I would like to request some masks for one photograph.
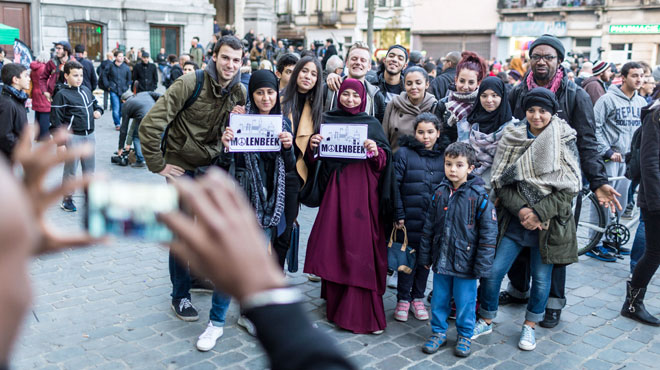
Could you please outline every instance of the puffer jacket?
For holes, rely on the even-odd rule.
[[[51,108],[51,104],[43,93],[47,91],[47,77],[45,76],[46,70],[46,63],[36,61],[30,62],[30,77],[33,84],[31,96],[32,102],[32,107],[35,111],[43,113],[50,112]]]
[[[566,71],[556,94],[560,108],[557,114],[569,124],[577,133],[577,144],[580,157],[581,169],[590,184],[590,188],[594,190],[608,183],[607,175],[602,158],[598,152],[598,144],[595,133],[595,126],[593,105],[589,96],[583,89],[568,79]],[[522,120],[525,116],[522,100],[529,90],[526,82],[529,71],[523,78],[521,83],[515,86],[509,94],[509,101],[514,117]]]
[[[238,72],[227,87],[223,88],[218,81],[215,63],[211,60],[204,71],[204,82],[200,94],[192,106],[182,112],[183,105],[193,93],[196,83],[196,73],[191,73],[183,76],[174,81],[141,122],[139,130],[139,136],[144,157],[150,171],[157,173],[163,170],[166,164],[174,164],[192,172],[199,167],[211,165],[212,159],[219,155],[222,149],[221,136],[228,122],[231,110],[237,105],[245,105],[247,93],[240,82],[241,76]],[[161,136],[171,122],[166,141],[166,152],[164,156],[161,151]]]
[[[481,179],[477,176],[469,175],[468,181],[453,192],[451,182],[445,177],[442,182],[434,191],[424,224],[423,233],[420,244],[418,258],[418,263],[423,266],[432,266],[435,273],[469,279],[489,277],[494,258],[498,232],[497,227],[497,216],[493,205],[488,198]]]
[[[432,111],[436,102],[435,96],[427,92],[421,104],[417,105],[412,104],[409,99],[405,91],[398,96],[395,96],[387,105],[382,123],[384,131],[388,138],[394,153],[398,150],[398,141],[400,136],[409,135],[414,135],[414,121],[416,116],[421,113]]]
[[[413,247],[417,247],[420,241],[427,207],[433,191],[440,183],[444,177],[444,164],[443,157],[444,149],[437,144],[432,150],[425,149],[424,145],[411,136],[404,136],[399,139],[399,149],[394,155],[394,168],[396,177],[395,192],[395,220],[405,220],[409,244]]]

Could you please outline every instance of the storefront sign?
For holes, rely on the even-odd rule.
[[[253,115],[231,114],[229,125],[234,130],[234,137],[230,144],[230,152],[265,152],[280,151],[280,146],[279,135],[282,131],[282,115]]]
[[[612,34],[660,34],[660,24],[640,24],[634,25],[609,25],[609,33]]]
[[[320,134],[323,138],[319,146],[321,157],[360,159],[366,159],[366,149],[363,145],[367,138],[368,125],[364,124],[322,124],[320,130]]]
[[[566,22],[546,22],[524,21],[517,22],[499,22],[497,26],[496,35],[499,37],[505,37],[526,36],[531,37],[535,36],[537,37],[546,34],[551,34],[558,37],[566,36],[567,32]]]

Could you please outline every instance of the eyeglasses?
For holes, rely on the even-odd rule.
[[[557,58],[557,56],[551,55],[544,55],[532,54],[530,58],[535,61],[540,61],[538,60],[543,59],[547,62],[551,62]]]

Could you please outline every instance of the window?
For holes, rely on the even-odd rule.
[[[576,38],[575,41],[575,46],[578,47],[583,47],[590,48],[591,46],[591,38]]]
[[[103,46],[103,26],[98,24],[83,22],[78,22],[74,23],[69,23],[67,27],[68,29],[68,35],[69,41],[73,47],[78,44],[84,45],[87,52],[87,55],[90,60],[103,60],[103,55],[104,51]]]
[[[170,54],[180,55],[180,51],[179,47],[180,43],[179,32],[179,27],[173,26],[166,26],[152,25],[150,29],[150,51],[153,59],[160,52],[160,48],[165,48],[165,53],[169,55]]]
[[[379,7],[386,7],[387,0],[377,0],[377,4],[375,4]]]
[[[624,63],[632,59],[632,55],[633,43],[618,43],[616,44],[610,44],[610,51],[608,60],[614,63]]]
[[[392,6],[395,7],[401,7],[401,2],[403,1],[399,0],[393,0]]]
[[[321,0],[316,0],[316,10],[317,12],[321,12],[323,7],[323,1]]]
[[[300,0],[300,7],[299,12],[302,14],[306,13],[306,0]]]
[[[354,0],[346,0],[346,10],[353,10],[354,8]]]

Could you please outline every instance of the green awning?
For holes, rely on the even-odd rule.
[[[20,38],[20,34],[18,28],[11,27],[0,23],[0,45],[13,45],[16,38]]]

